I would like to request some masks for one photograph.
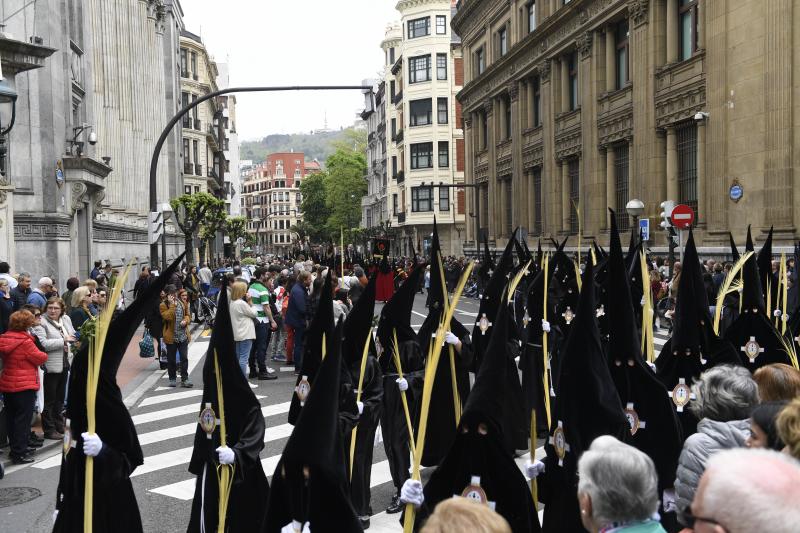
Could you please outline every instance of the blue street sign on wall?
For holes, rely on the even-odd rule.
[[[643,241],[649,241],[650,231],[650,224],[649,219],[645,218],[639,220],[639,226]]]

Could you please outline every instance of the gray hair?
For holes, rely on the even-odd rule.
[[[615,522],[633,522],[646,520],[656,512],[659,503],[656,473],[654,463],[646,454],[610,436],[601,436],[594,440],[589,449],[582,454],[578,463],[579,480],[577,492],[589,495],[592,503],[592,518],[598,525],[605,526]]]
[[[720,365],[703,372],[690,388],[696,399],[690,404],[690,408],[698,419],[706,418],[723,422],[746,419],[750,416],[751,410],[759,403],[758,387],[748,370],[741,366],[735,365]]]
[[[787,455],[772,450],[740,448],[720,451],[710,458],[704,474],[705,481],[704,488],[695,499],[703,516],[720,520],[728,533],[741,533],[757,531],[768,531],[772,533],[796,533],[800,519],[800,509],[796,504],[800,495],[800,464]]]

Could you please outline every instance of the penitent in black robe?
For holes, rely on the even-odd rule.
[[[358,516],[372,516],[372,510],[370,504],[371,495],[370,484],[375,436],[380,417],[383,394],[383,380],[379,365],[376,359],[370,355],[367,359],[362,386],[361,401],[364,405],[364,409],[357,422],[356,443],[350,483],[350,491],[351,501]],[[352,430],[345,433],[344,448],[348,475],[350,475],[350,457]],[[360,368],[360,363],[350,369],[354,382],[357,387]]]

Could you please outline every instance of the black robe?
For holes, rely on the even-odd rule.
[[[383,394],[383,381],[379,365],[376,359],[370,355],[367,360],[362,387],[361,401],[364,405],[363,411],[357,420],[356,444],[350,481],[350,497],[357,516],[372,516],[372,511],[370,504],[371,496],[370,485],[375,436],[379,421],[381,410]],[[344,445],[345,459],[348,475],[350,475],[350,457],[352,430],[345,432]],[[360,361],[350,369],[353,380],[357,387],[360,371]]]

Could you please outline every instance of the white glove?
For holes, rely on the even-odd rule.
[[[83,441],[83,449],[86,456],[96,457],[102,449],[103,444],[101,440],[97,434],[89,434],[87,431],[81,434]]]
[[[454,334],[453,333],[448,331],[445,336],[445,341],[447,344],[456,345],[460,342],[459,338]]]
[[[400,496],[400,501],[406,504],[410,503],[416,508],[421,507],[424,502],[423,486],[421,482],[417,480],[409,479],[404,482],[404,483],[401,489]]]
[[[55,524],[59,513],[58,509],[54,510],[52,516],[53,524]]]
[[[356,402],[356,403],[358,410],[359,415],[363,414],[364,407],[364,403],[359,401]]]
[[[545,471],[545,465],[542,461],[536,460],[533,462],[528,462],[526,465],[526,472],[527,476],[531,479],[535,479],[538,475]]]
[[[407,391],[409,386],[407,380],[404,378],[397,378],[396,382],[400,391]]]
[[[542,322],[542,328],[543,332],[548,333],[551,331],[550,324],[548,321],[543,319]]]
[[[782,316],[781,315],[781,310],[779,309],[775,309],[773,312],[773,316],[778,317]]]
[[[221,446],[216,449],[219,457],[219,464],[233,464],[235,460],[235,455],[232,449],[226,446]]]
[[[663,504],[664,512],[668,512],[677,511],[676,498],[676,494],[674,489],[666,489],[663,491],[662,500]]]
[[[305,533],[310,533],[309,522],[302,523],[294,519],[292,522],[286,525],[281,529],[281,533],[296,533],[300,532]]]
[[[657,370],[656,365],[653,363],[649,361],[645,361],[645,362],[655,373]]]

